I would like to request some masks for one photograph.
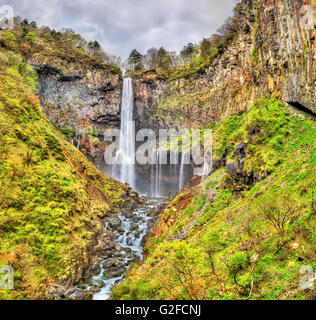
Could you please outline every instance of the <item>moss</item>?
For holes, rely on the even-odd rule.
[[[161,216],[161,222],[153,233],[159,232],[159,238],[152,238],[148,244],[147,257],[142,265],[132,267],[126,280],[113,289],[113,299],[177,299],[190,298],[226,300],[235,299],[311,299],[314,292],[300,289],[300,267],[308,264],[315,269],[315,197],[314,193],[316,177],[315,134],[316,130],[314,121],[291,115],[287,107],[273,99],[261,99],[256,101],[249,112],[226,119],[220,123],[215,131],[215,149],[217,156],[222,156],[227,147],[231,157],[237,159],[232,146],[245,140],[248,156],[245,163],[247,172],[258,172],[262,170],[270,170],[267,178],[246,189],[241,188],[238,192],[232,192],[224,181],[227,177],[224,168],[216,171],[196,188],[190,191],[185,191],[177,195]],[[174,240],[176,234],[188,248],[204,254],[203,258],[197,256],[186,262],[187,269],[178,269],[182,274],[192,278],[192,288],[173,272],[173,266],[184,265],[174,255],[173,248],[180,248],[178,242]],[[138,293],[136,284],[144,280],[147,286]],[[193,264],[195,273],[189,271]]]
[[[40,29],[34,26],[28,26],[27,28],[17,22],[13,30],[0,31],[0,42],[8,49],[19,53],[28,60],[31,58],[39,65],[44,65],[49,63],[49,65],[55,67],[65,74],[69,73],[73,74],[73,70],[80,72],[93,68],[100,69],[116,74],[122,74],[121,69],[116,63],[111,61],[110,57],[101,50],[89,50],[88,45],[82,37],[74,32],[55,32],[47,27]]]
[[[15,290],[11,292],[0,290],[0,299],[44,299],[52,298],[49,294],[49,288],[61,281],[73,281],[88,263],[89,249],[95,240],[94,238],[102,229],[99,211],[115,212],[125,200],[126,187],[106,176],[94,167],[81,153],[65,140],[64,135],[56,130],[43,115],[34,85],[37,80],[21,56],[8,51],[0,50],[0,196],[0,266],[10,264],[15,270]]]

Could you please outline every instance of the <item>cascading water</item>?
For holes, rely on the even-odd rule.
[[[184,150],[182,151],[181,162],[180,168],[179,181],[179,190],[181,190],[184,188],[185,182],[185,171],[184,169],[186,164],[190,164],[190,150]]]
[[[118,216],[122,223],[123,233],[118,237],[117,242],[123,249],[122,253],[119,256],[118,260],[120,264],[125,266],[127,270],[131,262],[138,258],[138,259],[143,260],[143,255],[142,241],[147,232],[147,223],[151,218],[147,215],[147,211],[154,209],[156,205],[154,202],[146,207],[138,209],[135,213],[135,217],[137,217],[137,221],[133,223],[133,219],[127,218],[121,212]],[[107,300],[111,296],[111,292],[114,285],[118,282],[122,281],[124,277],[125,271],[122,275],[115,276],[108,278],[104,273],[107,262],[111,262],[113,259],[107,257],[100,262],[101,269],[101,273],[93,278],[92,281],[102,281],[103,285],[100,291],[96,293],[93,297],[94,300]],[[139,231],[137,235],[132,225],[136,226]],[[108,224],[106,224],[105,228],[108,229]]]
[[[163,177],[162,166],[162,162],[160,150],[158,149],[156,153],[156,164],[154,165],[152,165],[151,174],[151,192],[152,196],[158,198],[162,197],[162,183]],[[155,171],[154,169],[155,167]]]
[[[119,213],[113,225],[112,217],[106,217],[104,227],[111,240],[110,245],[107,241],[104,245],[104,249],[99,256],[99,273],[91,278],[89,283],[83,283],[78,285],[70,296],[71,299],[77,299],[87,294],[89,298],[96,300],[105,300],[110,297],[113,286],[124,279],[125,272],[129,269],[130,263],[136,259],[143,259],[143,255],[142,241],[147,232],[152,220],[151,214],[161,201],[157,199],[173,194],[177,189],[179,183],[179,189],[183,188],[189,176],[184,165],[190,164],[190,154],[189,150],[183,152],[180,169],[180,180],[178,181],[179,168],[178,164],[170,164],[169,166],[165,164],[166,156],[161,148],[157,148],[153,155],[154,159],[151,169],[151,175],[146,179],[151,181],[151,197],[156,198],[148,201],[137,208],[130,208]],[[121,126],[119,143],[115,157],[114,165],[108,169],[112,170],[112,177],[130,185],[130,187],[138,191],[140,184],[143,183],[148,187],[145,180],[136,175],[135,152],[135,130],[133,118],[133,94],[132,79],[126,78],[123,85],[121,116]],[[168,191],[168,182],[171,187]]]
[[[123,182],[129,184],[131,188],[135,188],[135,131],[133,119],[133,110],[134,106],[133,101],[133,94],[132,79],[128,78],[124,78],[122,98],[121,117],[121,127],[119,145],[119,150],[117,151],[115,165],[114,164],[113,171],[114,169],[113,176]]]

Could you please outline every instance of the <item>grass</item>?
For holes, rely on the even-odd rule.
[[[109,214],[116,210],[125,200],[126,188],[100,172],[51,125],[42,112],[36,89],[37,78],[31,67],[27,65],[19,54],[0,49],[0,223],[0,265],[11,265],[15,272],[15,290],[9,291],[0,290],[0,299],[25,299],[52,298],[49,290],[52,286],[74,281],[81,275],[90,258],[92,245],[102,229],[101,221],[98,217],[101,213]]]
[[[214,133],[214,147],[216,156],[221,157],[226,152],[229,159],[234,160],[238,158],[233,148],[244,139],[246,147],[245,175],[267,173],[251,185],[246,185],[242,178],[228,178],[225,168],[219,169],[193,190],[183,192],[174,199],[161,216],[160,223],[152,233],[152,237],[145,246],[146,257],[143,264],[135,266],[130,270],[125,281],[114,288],[112,299],[214,299],[218,300],[237,299],[309,299],[313,297],[314,291],[300,289],[300,268],[308,264],[315,269],[315,183],[316,161],[315,152],[316,130],[314,121],[292,116],[288,108],[275,99],[258,99],[249,112],[227,118],[218,125]],[[190,230],[185,237],[174,240],[186,230]],[[196,221],[193,227],[188,229],[194,219]],[[207,198],[212,191],[213,197]],[[142,286],[136,286],[141,282]]]

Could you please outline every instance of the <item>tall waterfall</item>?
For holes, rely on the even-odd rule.
[[[133,119],[133,110],[134,106],[133,101],[133,94],[132,79],[128,78],[124,78],[122,98],[121,117],[121,127],[119,145],[119,149],[116,156],[116,164],[114,170],[117,171],[117,165],[119,173],[117,178],[121,181],[129,184],[131,188],[135,188],[135,129]]]

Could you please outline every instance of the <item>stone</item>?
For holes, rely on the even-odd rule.
[[[109,222],[109,226],[115,230],[119,228],[120,227],[122,222],[121,221],[120,219],[115,217],[116,218],[111,218]]]
[[[236,176],[238,172],[238,170],[237,166],[236,161],[232,162],[228,162],[226,165],[226,169],[227,173],[231,176]]]

